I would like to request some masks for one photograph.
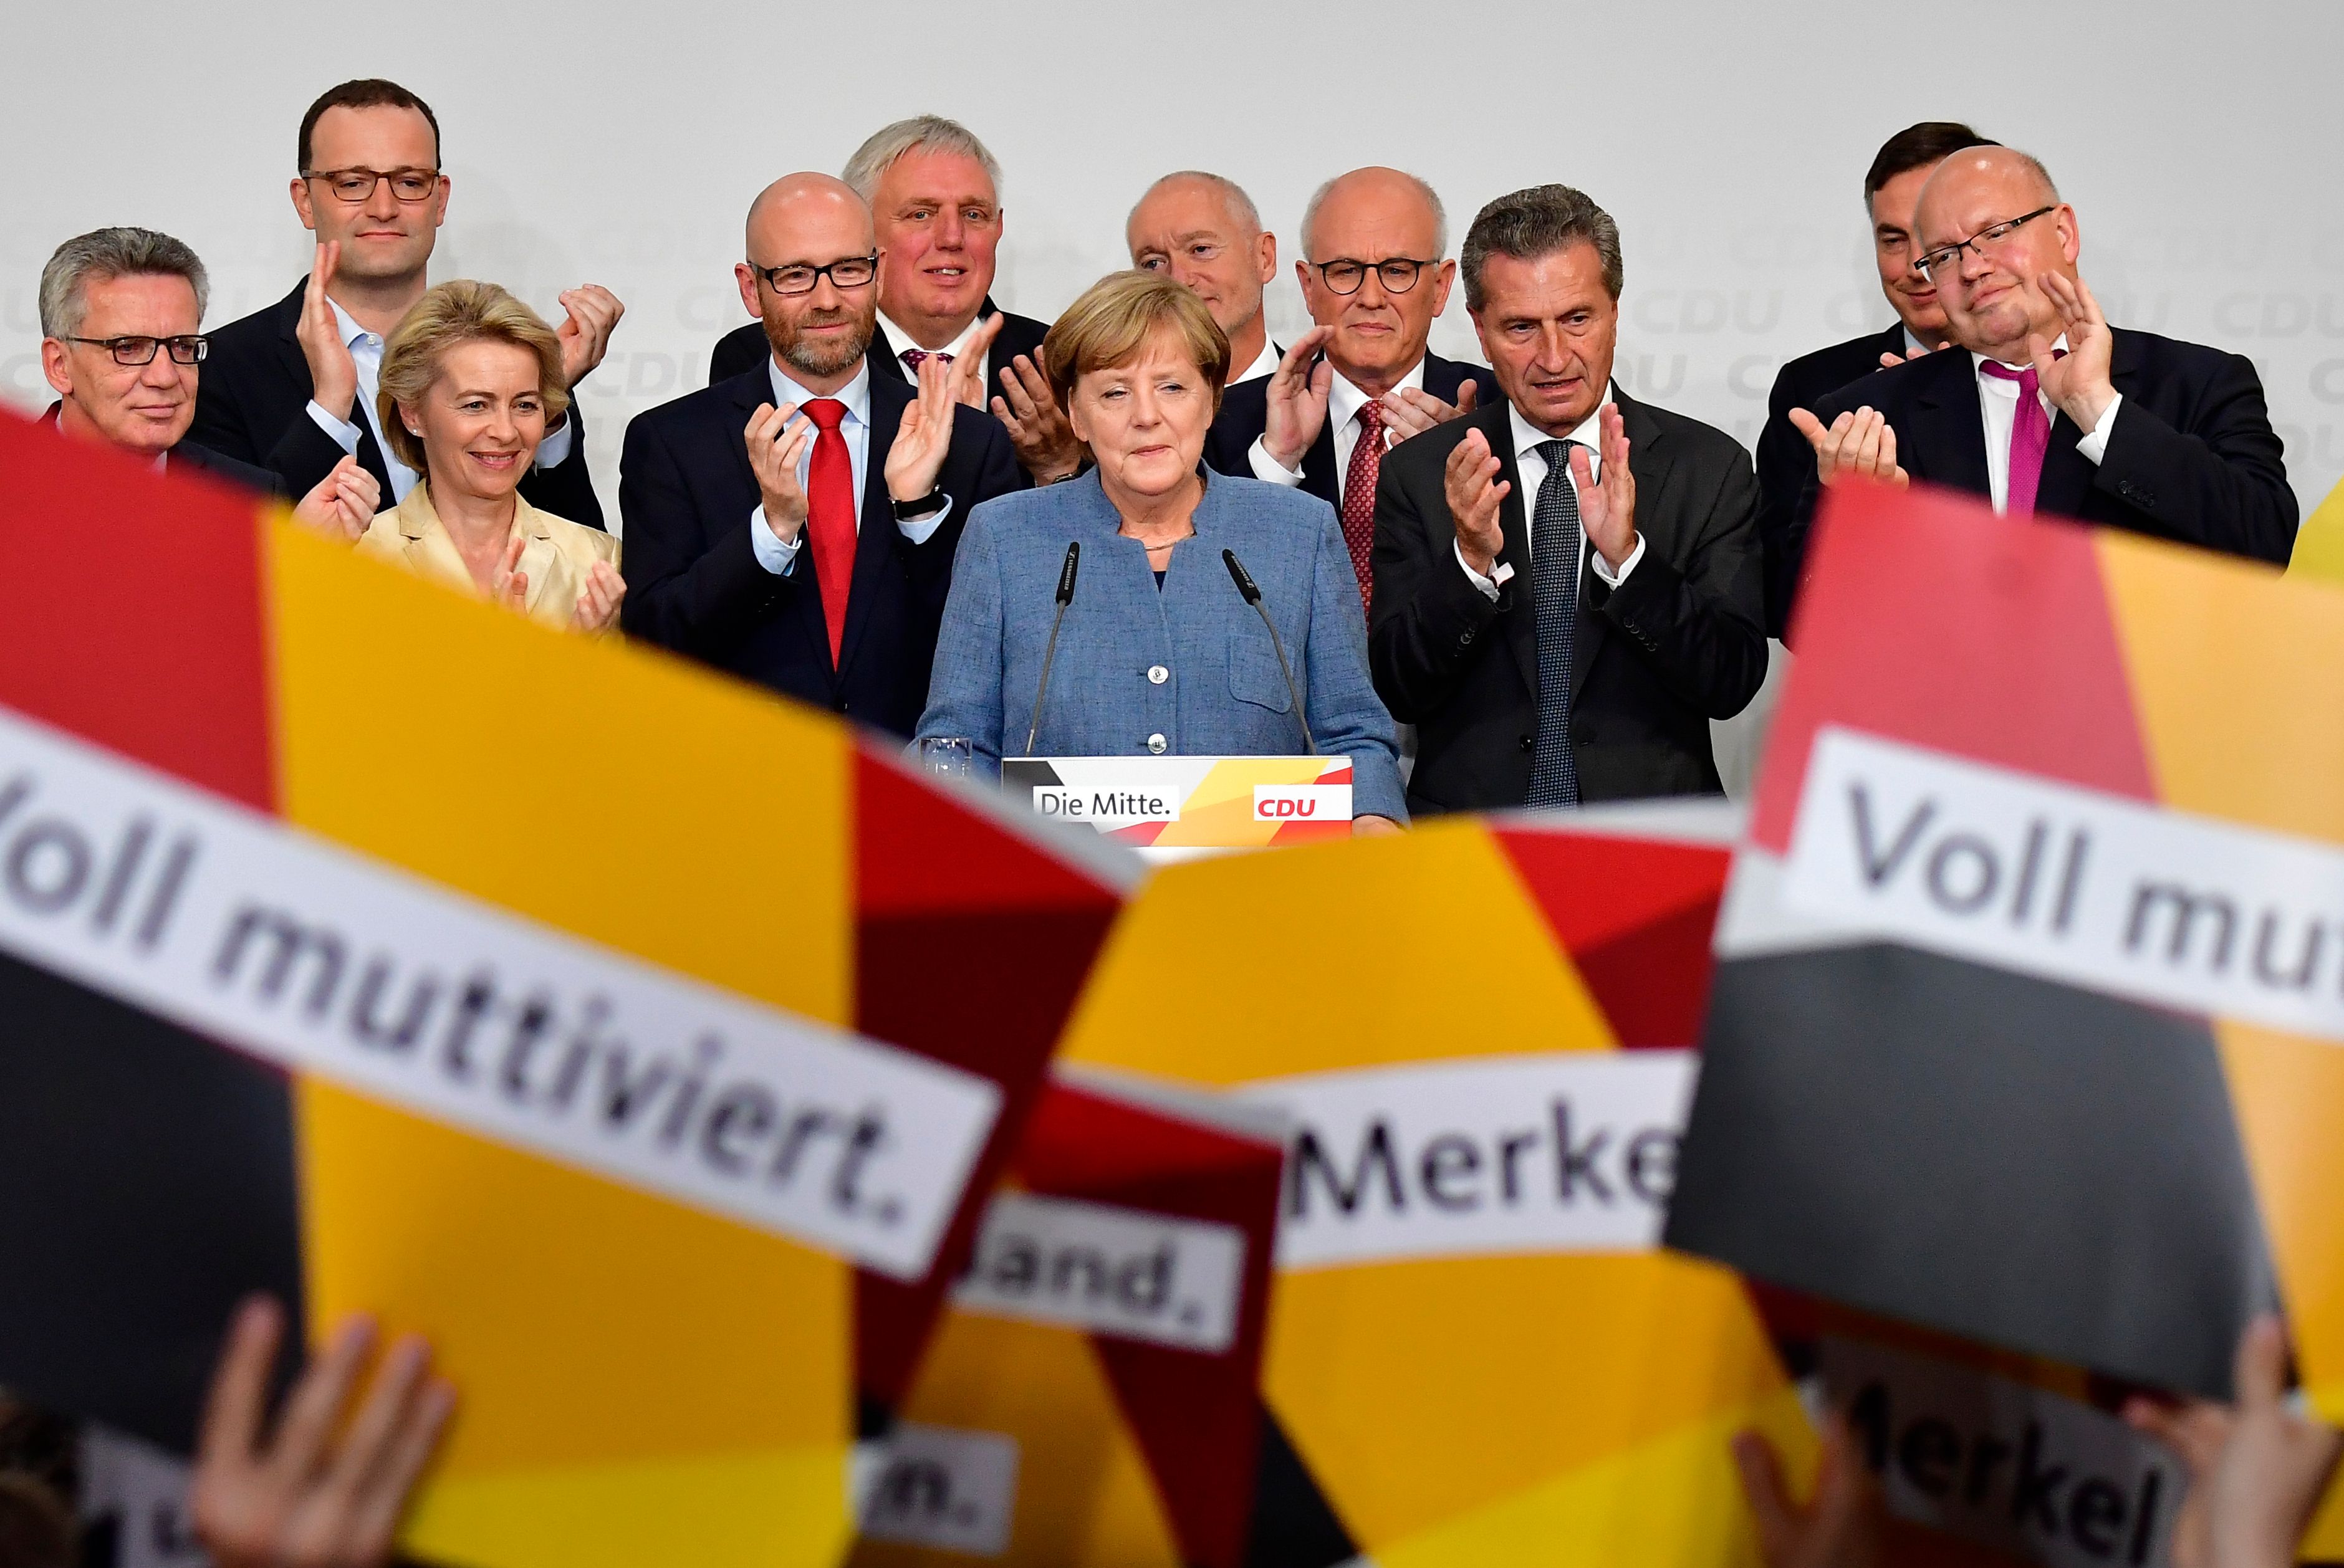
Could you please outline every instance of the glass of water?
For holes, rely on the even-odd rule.
[[[919,764],[924,771],[934,776],[965,779],[970,777],[972,767],[973,747],[970,739],[960,737],[924,737],[917,741]]]

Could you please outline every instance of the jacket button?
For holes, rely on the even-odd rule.
[[[1534,737],[1530,734],[1524,734],[1519,737],[1520,749],[1523,751],[1528,752],[1534,750]]]
[[[1152,754],[1162,754],[1167,749],[1167,742],[1166,738],[1161,732],[1149,735],[1146,744]]]
[[[1460,633],[1459,643],[1460,648],[1470,646],[1475,638],[1475,630],[1469,628]]]
[[[1167,667],[1159,664],[1149,668],[1146,673],[1147,680],[1152,684],[1160,686],[1166,683],[1168,678],[1169,672]]]

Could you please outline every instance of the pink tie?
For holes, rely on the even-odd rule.
[[[2021,516],[2033,514],[2050,435],[2050,419],[2039,395],[2039,374],[2032,365],[2017,371],[1994,360],[1982,360],[1980,368],[1988,376],[2018,383],[2018,397],[2009,443],[2006,515]]]

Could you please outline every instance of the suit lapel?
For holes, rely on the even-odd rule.
[[[315,384],[297,335],[307,287],[306,280],[276,307],[278,327],[278,348],[281,363],[305,405],[315,397]],[[360,465],[374,477],[384,498],[391,497],[392,487],[383,453],[375,438],[368,417],[354,405],[350,420],[359,430],[356,454]],[[309,418],[305,407],[298,417]]]
[[[1900,462],[1913,476],[1984,497],[1990,495],[1985,433],[1975,382],[1975,364],[1968,351],[1956,348],[1931,353],[1922,361],[1928,368],[1927,384],[1916,392],[1913,416],[1912,448],[1908,455],[1900,442]]]
[[[1525,497],[1505,402],[1500,401],[1470,417],[1472,426],[1480,429],[1501,465],[1498,478],[1510,487],[1499,506],[1503,541],[1500,559],[1512,569],[1508,612],[1500,616],[1505,636],[1527,690],[1535,695],[1538,684],[1535,609],[1532,602],[1529,528],[1531,498]]]
[[[884,476],[884,466],[905,407],[914,400],[913,389],[905,383],[874,377],[870,385],[869,415],[870,418],[864,490],[847,610],[837,669],[841,675],[853,664],[871,616],[877,588],[899,534]]]
[[[1611,399],[1620,410],[1625,437],[1630,446],[1630,469],[1636,482],[1640,529],[1644,532],[1647,555],[1664,554],[1664,542],[1651,533],[1649,520],[1659,513],[1668,458],[1660,449],[1664,432],[1642,407],[1622,392],[1614,382],[1610,390]],[[1580,569],[1578,611],[1573,634],[1571,701],[1574,709],[1595,659],[1608,640],[1608,624],[1590,608],[1588,588],[1591,568],[1583,558]],[[1593,547],[1591,540],[1582,550],[1582,558],[1591,557]]]
[[[1301,489],[1321,498],[1340,511],[1340,489],[1338,474],[1332,419],[1331,415],[1307,452],[1303,460]]]

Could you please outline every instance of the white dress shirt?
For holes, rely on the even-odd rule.
[[[853,381],[834,394],[817,394],[799,386],[783,373],[777,360],[769,354],[767,363],[776,407],[786,402],[800,406],[818,397],[830,396],[846,408],[838,428],[849,453],[854,504],[854,524],[858,534],[867,472],[870,440],[871,388],[868,358],[860,363]],[[773,535],[762,502],[750,514],[753,550],[760,566],[773,575],[789,575],[806,538],[803,526],[787,544]],[[913,521],[898,520],[897,526],[904,538],[915,545],[926,542],[952,513],[951,498],[933,515]],[[818,430],[797,460],[797,480],[802,487],[806,484]]]
[[[1333,370],[1327,415],[1334,440],[1337,505],[1339,513],[1350,461],[1359,437],[1359,411],[1372,397],[1347,379],[1339,370]],[[1267,451],[1266,436],[1256,440],[1248,456],[1256,477],[1289,487],[1299,487],[1303,477],[1299,464],[1289,471]],[[1424,390],[1424,366],[1421,357],[1394,386],[1394,393],[1407,389]],[[1393,443],[1393,431],[1388,422],[1380,430],[1387,451]]]
[[[393,502],[403,501],[418,482],[419,475],[397,457],[379,424],[378,404],[379,369],[384,349],[384,337],[359,326],[338,303],[328,300],[355,367],[357,389],[353,412],[361,417],[375,439],[390,482]],[[334,417],[313,398],[308,405],[308,417],[349,454],[355,457],[361,438],[359,424]],[[552,467],[568,459],[573,447],[574,421],[566,419],[559,428],[545,435],[535,455],[534,467]]]
[[[1273,340],[1266,334],[1262,348],[1249,366],[1240,372],[1230,376],[1226,385],[1230,386],[1268,376],[1276,371],[1281,357]]]
[[[915,337],[881,312],[878,316],[879,325],[894,354],[893,364],[906,381],[916,383],[916,374],[901,357],[905,350],[923,347]],[[986,318],[981,308],[979,314],[969,322],[953,340],[942,348],[929,352],[952,356],[956,363],[965,353],[973,336]],[[998,392],[999,387],[991,387],[988,391]]]
[[[1985,373],[1986,356],[1972,352],[1985,434],[1985,456],[1992,505],[1999,514],[2006,509],[2009,483],[2010,447],[2021,387],[2019,382]],[[2120,393],[2112,397],[2092,430],[2080,437],[2076,450],[2096,467],[2102,461],[2122,399]],[[2038,387],[2037,397],[2047,416],[2056,420],[2056,412]],[[2064,333],[2054,345],[2054,352],[2066,349]],[[2032,363],[2006,363],[2010,369],[2024,370]]]
[[[1547,482],[1571,484],[1577,498],[1575,478],[1567,465],[1560,475],[1554,474],[1537,448],[1541,443],[1555,438],[1531,424],[1510,403],[1509,421],[1527,523],[1534,525],[1536,504]],[[1580,566],[1591,569],[1609,587],[1615,588],[1626,579],[1643,557],[1648,540],[1640,533],[1628,558],[1615,573],[1600,552],[1591,553],[1591,546],[1582,526],[1581,532]],[[1514,575],[1511,565],[1501,560],[1493,563],[1493,574],[1480,574],[1465,562],[1460,544],[1452,544],[1453,553],[1461,569],[1486,598],[1495,601],[1502,585]],[[1601,406],[1564,439],[1581,445],[1590,454],[1591,477],[1600,484],[1601,476]],[[1524,552],[1527,558],[1533,548],[1535,530],[1533,526],[1525,528]]]

